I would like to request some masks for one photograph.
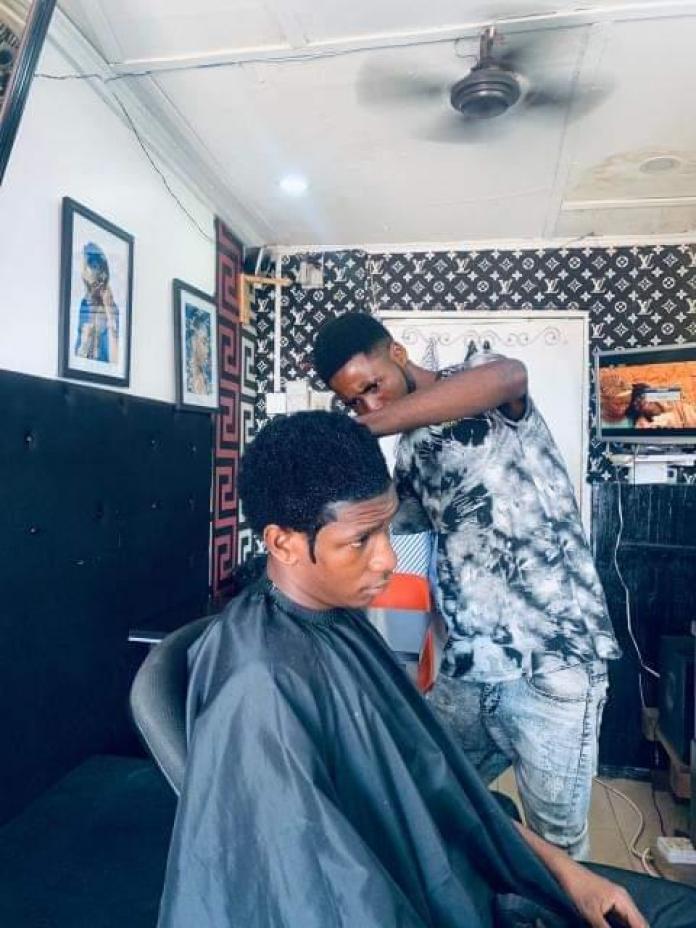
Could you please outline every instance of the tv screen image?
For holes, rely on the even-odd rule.
[[[647,443],[696,444],[696,344],[669,347],[598,352],[596,360],[598,407],[598,437],[604,440]]]

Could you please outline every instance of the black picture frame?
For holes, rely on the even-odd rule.
[[[44,43],[52,15],[56,4],[56,0],[33,0],[29,9],[25,26],[2,101],[0,101],[0,185],[2,182],[23,113],[38,59]]]
[[[172,283],[172,295],[174,318],[174,331],[176,400],[178,409],[200,412],[213,413],[219,412],[219,359],[217,306],[213,297],[179,279],[174,279]],[[199,355],[197,361],[194,352]]]
[[[59,375],[78,380],[125,387],[130,384],[134,237],[106,219],[69,197],[62,200],[61,263],[59,341]]]

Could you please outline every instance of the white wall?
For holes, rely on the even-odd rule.
[[[175,400],[173,329],[171,282],[176,276],[212,295],[215,288],[214,215],[175,179],[167,175],[170,186],[211,239],[207,241],[180,210],[147,160],[134,135],[83,80],[53,81],[36,77],[0,191],[0,368],[51,378],[57,377],[58,353],[61,199],[68,195],[134,236],[134,274],[130,393],[166,401]],[[48,44],[39,64],[38,72],[61,73],[72,71],[57,50]]]

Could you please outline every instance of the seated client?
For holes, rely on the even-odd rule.
[[[582,866],[508,818],[430,710],[365,615],[364,609],[386,584],[396,563],[387,532],[398,503],[377,441],[366,428],[340,414],[312,412],[272,420],[249,446],[241,465],[240,492],[248,521],[263,536],[268,553],[266,575],[245,588],[191,648],[187,711],[188,762],[172,838],[159,921],[159,928],[468,928],[533,925],[559,926],[624,924],[644,928],[647,923],[624,888]],[[655,928],[695,925],[696,892],[628,873],[633,894]]]

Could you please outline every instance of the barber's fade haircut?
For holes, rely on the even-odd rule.
[[[328,386],[334,375],[349,361],[356,355],[362,353],[369,354],[381,345],[387,345],[393,341],[392,336],[382,323],[367,313],[352,312],[330,319],[319,330],[315,340],[313,352],[313,365],[319,377]]]
[[[253,530],[260,535],[267,526],[273,524],[307,534],[312,558],[316,535],[320,528],[335,517],[332,504],[366,501],[385,493],[391,484],[391,479],[378,441],[367,428],[342,413],[314,411],[276,417],[263,427],[246,450],[242,459],[239,477],[239,491],[245,515]]]

